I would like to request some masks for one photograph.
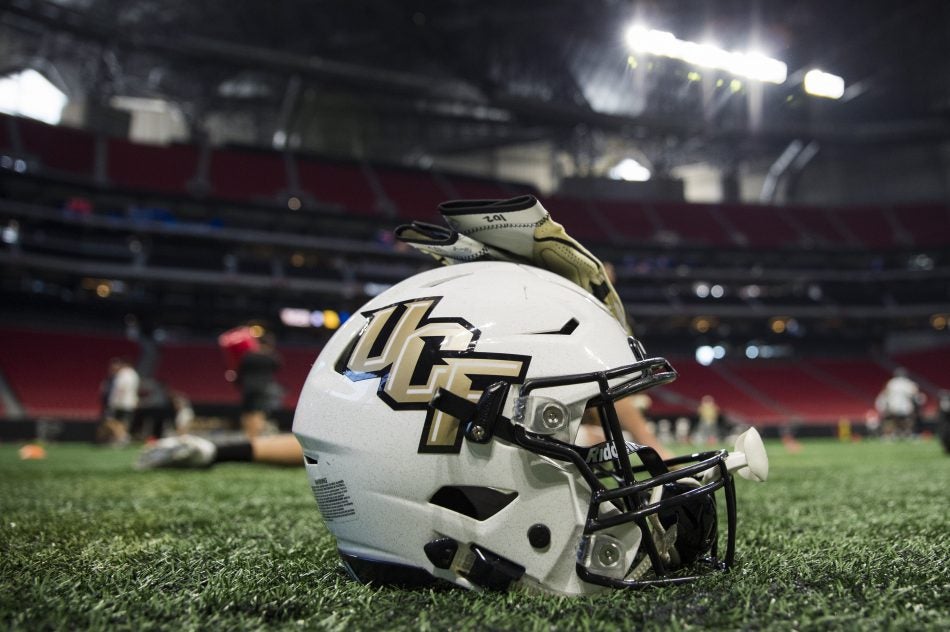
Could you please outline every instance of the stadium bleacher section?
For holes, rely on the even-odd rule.
[[[4,176],[31,182],[26,199],[12,200],[1,219],[20,221],[15,252],[0,243],[0,257],[30,256],[58,274],[105,275],[117,269],[134,270],[133,280],[162,274],[152,295],[129,283],[128,299],[134,308],[156,301],[180,301],[185,315],[192,308],[183,286],[193,279],[202,289],[201,306],[233,305],[259,313],[294,304],[353,309],[363,301],[366,284],[396,281],[428,264],[387,241],[388,228],[411,219],[438,221],[437,203],[451,198],[502,198],[533,191],[526,185],[427,170],[233,147],[205,150],[193,145],[149,146],[0,115],[0,155],[27,163],[26,172]],[[927,246],[939,266],[941,247],[950,244],[950,207],[938,204],[856,208],[772,207],[733,204],[701,205],[682,202],[625,202],[554,195],[541,198],[554,217],[583,243],[613,250],[623,297],[634,306],[646,302],[662,310],[699,309],[712,303],[692,292],[696,271],[715,269],[731,279],[715,308],[741,310],[753,306],[764,320],[772,305],[874,308],[947,300],[932,278],[877,280],[878,272],[906,275],[911,246]],[[655,397],[657,414],[693,414],[701,396],[712,393],[728,416],[758,424],[832,423],[840,417],[862,420],[891,369],[867,358],[807,356],[772,362],[731,360],[705,367],[689,359],[673,359],[681,377]],[[138,346],[120,339],[73,332],[39,333],[17,327],[0,330],[0,367],[29,415],[92,418],[99,413],[98,390],[109,356],[137,354]],[[155,377],[199,403],[235,406],[240,398],[236,388],[225,380],[221,353],[208,337],[205,342],[163,344]],[[280,380],[286,388],[284,406],[292,409],[319,346],[286,346]],[[946,349],[899,354],[889,360],[907,367],[934,388],[950,388],[943,365]],[[765,261],[764,285],[771,271],[777,280],[752,301],[738,292],[750,267]],[[841,278],[825,275],[816,294],[800,278],[825,274],[816,252],[848,274]],[[287,207],[288,196],[299,194],[306,206],[298,212]],[[236,285],[218,292],[216,285],[229,279]],[[105,171],[95,173],[97,152]],[[675,293],[670,278],[683,276]],[[202,151],[211,151],[203,168]],[[253,287],[253,296],[238,295]]]
[[[212,343],[170,343],[161,346],[159,362],[154,376],[170,390],[184,393],[192,402],[199,403],[237,404],[240,400],[239,391],[233,383],[227,381],[225,360],[219,347]]]
[[[928,205],[916,204],[910,204],[904,206],[891,208],[894,214],[902,226],[906,228],[910,234],[914,243],[921,246],[928,246],[945,245],[950,243],[950,206],[933,204]]]
[[[608,242],[611,238],[611,229],[598,210],[590,201],[561,196],[557,196],[544,201],[544,205],[561,224],[565,226],[568,232],[583,242],[587,243]]]
[[[873,399],[866,400],[822,380],[808,371],[806,367],[796,361],[763,361],[757,363],[729,362],[719,367],[720,371],[730,373],[785,411],[785,416],[793,421],[825,423],[839,418],[862,419],[869,408],[873,408]]]
[[[825,381],[836,385],[839,390],[847,391],[865,402],[873,402],[883,386],[891,376],[891,372],[875,361],[864,358],[857,359],[851,358],[846,359],[836,358],[813,358],[802,362],[807,371]]]
[[[209,178],[212,195],[222,199],[252,202],[276,202],[281,194],[288,190],[286,163],[281,153],[270,151],[251,151],[232,149],[216,149],[211,152],[209,170]]]
[[[734,229],[737,243],[742,244],[755,245],[759,247],[779,247],[784,245],[800,243],[801,236],[795,226],[789,223],[787,217],[788,213],[773,213],[771,208],[757,205],[722,205],[719,210]]]
[[[355,163],[324,161],[309,157],[296,160],[301,189],[320,203],[363,216],[377,217],[381,216],[378,202],[372,187],[367,179],[361,166]]]
[[[676,243],[685,243],[703,246],[732,246],[733,242],[729,234],[710,211],[706,205],[696,205],[677,203],[650,203],[662,225],[662,229],[676,235]]]
[[[28,119],[18,119],[16,123],[24,154],[37,168],[63,176],[89,178],[94,174],[96,137],[85,132],[70,128],[52,126]]]
[[[608,237],[615,241],[649,242],[660,229],[644,207],[634,204],[612,201],[598,200],[593,203],[593,207],[601,214],[610,230]]]
[[[193,145],[173,145],[161,147],[138,144],[121,139],[108,139],[108,177],[115,186],[120,188],[178,195],[187,195],[189,189],[189,185],[197,175],[199,152]]]
[[[441,222],[441,217],[438,213],[438,205],[452,195],[438,184],[437,180],[433,178],[431,173],[417,170],[401,170],[376,168],[375,172],[386,197],[394,207],[401,220],[419,220],[431,222]]]
[[[320,351],[319,347],[293,347],[283,346],[279,351],[282,361],[282,366],[277,375],[277,380],[284,389],[283,405],[288,409],[296,408],[297,400],[312,366]]]
[[[830,210],[855,238],[864,246],[872,248],[890,248],[902,245],[900,238],[904,233],[902,227],[898,225],[888,209],[875,207],[850,207]]]
[[[106,378],[109,360],[114,357],[125,357],[135,361],[139,351],[138,345],[120,337],[100,334],[6,328],[0,329],[0,367],[10,387],[28,416],[92,420],[99,416],[101,408],[100,394],[102,381]]]
[[[529,187],[522,185],[514,185],[456,175],[445,175],[444,179],[453,199],[502,199],[533,192]]]
[[[693,414],[699,402],[703,396],[712,394],[725,414],[736,421],[769,425],[783,422],[787,416],[786,412],[780,409],[772,402],[767,401],[762,395],[751,389],[741,387],[720,372],[717,367],[703,366],[689,359],[673,357],[672,362],[679,375],[676,381],[660,388],[659,392],[672,391],[678,399],[691,405],[681,410],[683,414]]]
[[[948,370],[948,357],[950,357],[950,346],[918,350],[895,354],[893,358],[897,364],[904,367],[913,375],[925,381],[934,388],[941,389],[950,389],[950,370]]]
[[[206,175],[210,187],[201,189],[200,148],[181,144],[159,147],[100,137],[83,131],[0,114],[0,152],[29,161],[29,169],[55,176],[93,180],[97,142],[103,142],[107,184],[124,189],[178,195],[199,194],[236,202],[265,203],[283,208],[291,192],[291,169],[295,169],[301,193],[323,206],[365,217],[434,220],[438,203],[453,198],[500,198],[535,192],[526,185],[378,164],[364,164],[305,155],[288,156],[282,152],[236,148],[212,149]],[[905,206],[829,208],[811,207],[778,208],[735,204],[708,205],[679,202],[621,202],[601,199],[580,201],[553,196],[548,205],[558,209],[560,220],[581,238],[606,242],[657,243],[702,247],[796,248],[804,246],[823,248],[882,248],[946,245],[950,242],[950,208],[946,205],[909,204]]]

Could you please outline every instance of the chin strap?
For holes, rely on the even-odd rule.
[[[476,261],[505,261],[530,265],[551,271],[578,285],[601,301],[629,333],[629,329],[623,305],[608,277],[604,264],[564,230],[533,196],[527,195],[505,200],[463,200],[442,203],[439,209],[449,228],[417,221],[398,227],[395,232],[396,238],[433,257],[444,265]]]
[[[659,556],[667,568],[675,568],[679,566],[679,556],[676,550],[675,545],[677,538],[677,523],[672,524],[669,528],[664,528],[657,513],[653,513],[647,518],[655,547]],[[644,556],[628,575],[629,579],[640,580],[652,566],[650,556]],[[652,489],[650,504],[658,503],[663,499],[663,486],[658,486]]]

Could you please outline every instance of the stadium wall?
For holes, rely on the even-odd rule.
[[[929,201],[946,201],[950,196],[950,144],[894,144],[880,151],[870,152],[860,145],[823,148],[792,182],[788,192],[788,203],[815,205],[899,203]]]

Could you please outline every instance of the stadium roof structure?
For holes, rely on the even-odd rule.
[[[737,153],[771,159],[794,139],[846,144],[949,137],[950,41],[945,36],[950,6],[938,1],[852,3],[803,0],[786,2],[669,0],[661,3],[608,0],[523,1],[469,0],[394,2],[338,2],[298,0],[277,3],[157,0],[6,0],[0,4],[0,32],[5,61],[3,74],[26,68],[37,69],[72,98],[107,104],[114,97],[164,99],[181,108],[193,137],[200,136],[209,117],[223,113],[241,116],[256,144],[313,147],[412,164],[424,164],[426,157],[545,140],[579,156],[598,153],[609,140],[634,144],[660,170],[699,160],[721,165],[734,160]],[[759,51],[786,64],[785,80],[775,85],[628,47],[625,34],[632,24],[646,25],[682,40],[732,51]],[[804,75],[814,68],[845,78],[844,94],[836,101],[805,93]]]

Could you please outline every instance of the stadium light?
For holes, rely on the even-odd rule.
[[[814,96],[835,99],[839,99],[844,95],[845,83],[842,77],[816,69],[812,69],[805,74],[804,81],[804,86],[805,92]]]
[[[627,45],[633,52],[648,54],[676,59],[704,68],[723,70],[731,74],[753,80],[778,84],[783,83],[787,77],[787,67],[785,63],[756,51],[750,51],[745,53],[728,51],[712,43],[698,43],[677,38],[671,33],[649,28],[636,24],[628,28],[625,35]]]
[[[650,170],[633,158],[625,158],[612,168],[610,170],[608,174],[611,179],[629,181],[635,181],[639,182],[648,181],[652,175]]]
[[[59,124],[61,117],[62,111],[68,100],[66,95],[35,70],[30,69],[10,75],[0,79],[0,112],[30,117],[51,124]]]
[[[704,345],[697,348],[695,352],[695,358],[696,362],[703,366],[709,366],[715,359],[715,352],[712,346]]]

